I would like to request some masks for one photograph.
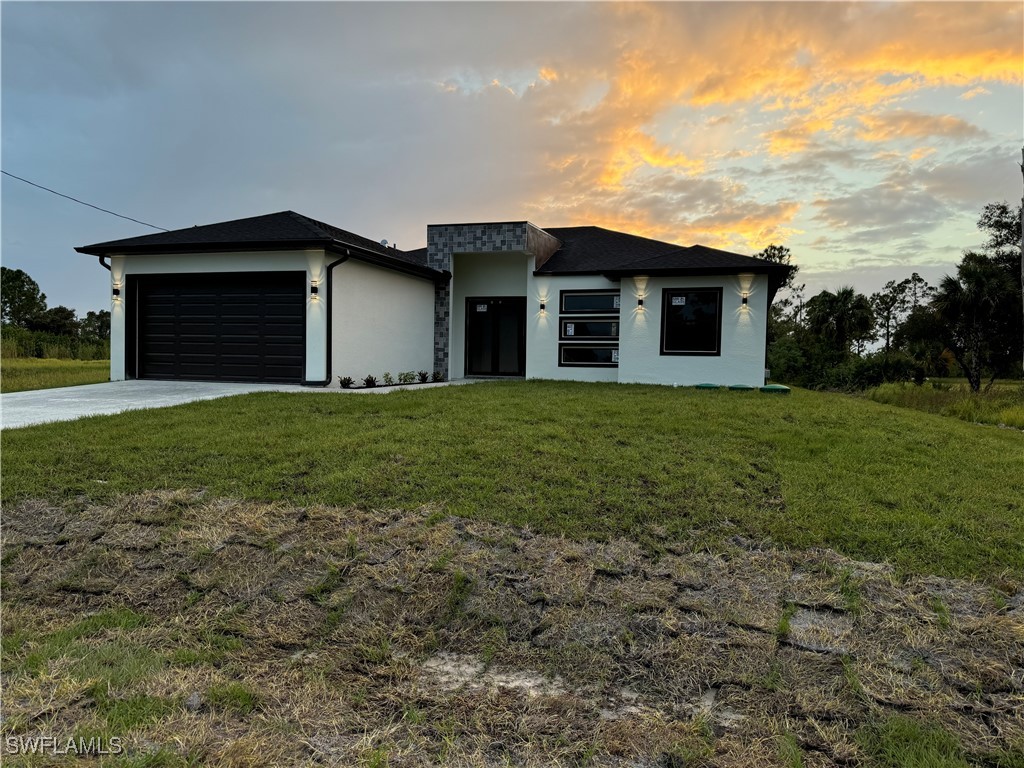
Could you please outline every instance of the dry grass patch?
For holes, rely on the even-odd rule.
[[[852,561],[827,550],[786,552],[737,538],[715,551],[669,542],[658,557],[621,538],[604,543],[571,541],[504,525],[445,516],[428,506],[415,511],[363,510],[240,502],[181,492],[131,495],[101,507],[26,502],[4,511],[4,735],[95,733],[123,737],[137,765],[690,766],[881,764],[894,737],[923,739],[918,753],[1000,765],[1024,748],[1024,607],[1020,592],[1004,595],[983,584],[926,577],[897,577],[891,568]]]

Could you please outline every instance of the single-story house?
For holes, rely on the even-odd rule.
[[[763,385],[768,309],[789,267],[700,245],[686,247],[594,226],[540,228],[526,221],[427,226],[427,248],[404,251],[289,211],[84,246],[76,251],[98,257],[111,278],[111,380],[131,378],[289,382],[326,386],[343,377],[426,369],[451,379],[489,376],[678,384]]]

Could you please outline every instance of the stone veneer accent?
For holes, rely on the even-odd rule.
[[[452,272],[454,253],[482,253],[520,251],[537,257],[536,269],[540,267],[561,245],[557,239],[526,221],[516,222],[434,225],[428,226],[427,262],[431,268]],[[449,367],[451,300],[450,282],[435,288],[434,337],[434,368],[447,378]]]

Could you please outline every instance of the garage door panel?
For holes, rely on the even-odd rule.
[[[137,276],[136,337],[137,377],[144,378],[211,380],[301,382],[304,368],[306,292],[304,272],[280,272],[276,273]]]

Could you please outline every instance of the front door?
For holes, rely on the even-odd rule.
[[[466,376],[525,376],[526,297],[487,297],[483,298],[467,298],[466,303]]]

